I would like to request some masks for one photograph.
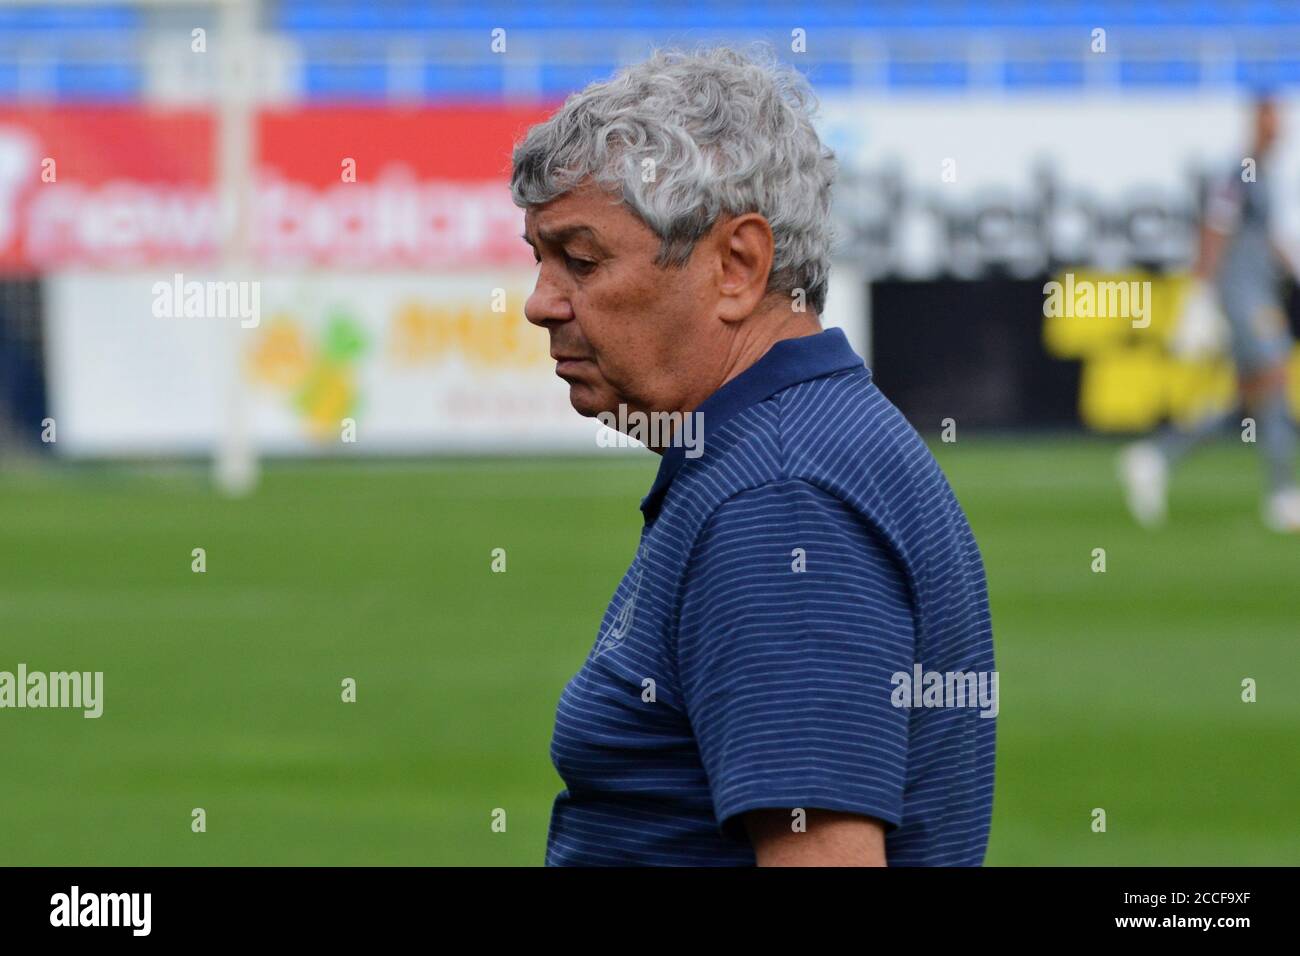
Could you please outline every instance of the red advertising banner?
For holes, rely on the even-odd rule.
[[[262,112],[258,121],[258,165],[253,172],[255,251],[260,264],[279,267],[431,268],[530,263],[530,254],[518,237],[523,217],[506,190],[511,147],[530,125],[545,117],[547,109],[462,106],[445,108],[312,108]],[[0,109],[0,268],[9,273],[76,267],[128,268],[144,265],[198,265],[214,262],[224,227],[214,177],[217,128],[209,112],[122,107],[59,107],[40,109]]]

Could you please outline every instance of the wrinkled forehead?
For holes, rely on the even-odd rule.
[[[584,238],[607,246],[640,232],[650,232],[647,226],[615,194],[591,185],[581,185],[545,203],[524,207],[525,236],[531,241],[560,242],[575,238]]]

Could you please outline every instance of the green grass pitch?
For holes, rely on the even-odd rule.
[[[585,658],[607,601],[636,547],[642,497],[658,462],[648,455],[616,458],[269,465],[258,494],[242,502],[214,497],[200,468],[79,467],[0,472],[0,670],[103,670],[104,717],[90,721],[74,710],[0,710],[0,865],[399,864],[540,865],[552,798],[561,787],[547,752],[557,695]],[[1096,440],[1015,441],[966,437],[935,449],[969,515],[988,565],[1001,693],[997,790],[988,864],[1296,864],[1300,767],[1300,540],[1271,536],[1257,521],[1258,465],[1250,449],[1220,445],[1191,460],[1173,485],[1171,526],[1154,534],[1130,526],[1113,479],[1114,444]],[[491,549],[506,548],[508,572],[490,573]],[[342,678],[357,680],[357,703],[340,702]],[[1240,701],[1244,677],[1258,681],[1258,703]],[[206,549],[207,573],[191,573],[191,549]],[[191,833],[191,809],[205,808],[207,833]],[[1108,832],[1092,833],[1091,811],[1105,808]],[[1093,548],[1106,549],[1106,573],[1091,572]],[[493,809],[506,810],[506,832],[492,832]]]

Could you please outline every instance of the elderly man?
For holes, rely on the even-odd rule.
[[[511,188],[541,270],[525,315],[550,334],[551,353],[575,409],[585,416],[694,415],[706,428],[701,454],[688,457],[679,441],[660,443],[660,470],[641,506],[644,522],[638,551],[611,601],[588,659],[559,699],[551,757],[566,786],[553,807],[546,860],[549,865],[978,865],[984,858],[991,814],[996,706],[973,688],[997,687],[982,559],[961,509],[925,444],[878,388],[840,330],[820,327],[829,272],[829,201],[836,163],[811,124],[812,94],[800,76],[766,58],[716,48],[692,54],[662,52],[576,94],[514,148]]]

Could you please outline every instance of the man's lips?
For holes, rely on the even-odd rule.
[[[573,371],[583,364],[591,361],[590,359],[574,356],[559,355],[557,356],[552,356],[556,362],[556,375],[562,375],[567,371]]]

